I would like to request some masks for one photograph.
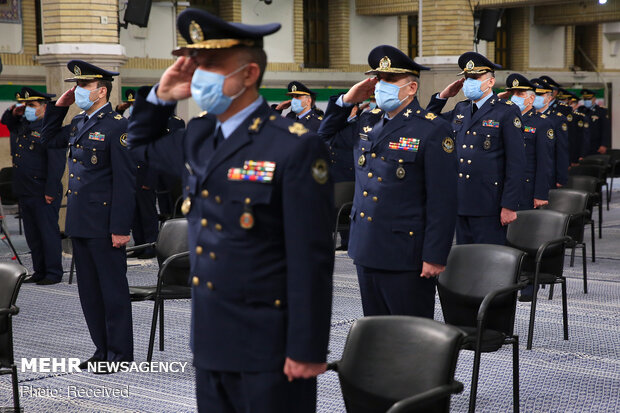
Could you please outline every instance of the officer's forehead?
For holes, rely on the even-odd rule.
[[[484,72],[486,73],[478,74],[464,74],[465,78],[470,79],[484,79],[489,77],[493,77],[491,76],[491,72]]]
[[[380,80],[382,80],[391,83],[395,83],[401,80],[406,79],[410,76],[406,74],[379,73],[375,76]]]
[[[190,56],[195,63],[199,65],[205,65],[212,66],[219,65],[223,66],[232,61],[238,60],[241,56],[240,50],[230,49],[215,49],[211,50],[195,50]]]

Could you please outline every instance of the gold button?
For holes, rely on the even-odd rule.
[[[461,173],[459,173],[459,177],[463,177],[463,174]]]
[[[201,191],[201,195],[203,198],[207,198],[209,194],[208,190],[204,189]],[[188,189],[189,191],[189,188]]]
[[[217,204],[221,203],[221,199],[220,196],[215,196],[215,199],[216,203],[219,203]]]
[[[103,202],[103,205],[106,206],[107,206],[107,202]]]
[[[367,220],[370,222],[372,222],[372,217],[368,216],[370,217],[367,217]]]
[[[74,176],[74,174],[70,174],[70,178],[73,178]]]
[[[466,179],[469,179],[470,177],[470,176],[468,173],[466,176]]]
[[[498,182],[494,182],[494,185],[497,186],[498,186]]]
[[[214,252],[210,252],[209,255],[209,257],[213,260],[217,259],[216,258],[216,254]]]
[[[378,200],[379,199],[375,196],[372,198],[374,202],[377,202]]]
[[[96,148],[93,148],[92,151],[95,152],[96,152]]]
[[[73,163],[76,163],[77,161],[74,157],[72,160]]]
[[[215,225],[215,229],[218,231],[221,231],[222,229],[221,223],[220,225],[219,223]]]
[[[467,148],[467,145],[463,145],[462,148],[465,149]]]
[[[476,131],[475,131],[471,134],[476,135],[477,135]]]
[[[463,163],[464,161],[464,159],[462,158],[460,158],[460,162]]]
[[[197,246],[195,250],[198,255],[202,254],[203,250],[203,247],[201,246]]]
[[[72,191],[70,189],[67,191],[69,195],[70,193],[71,195]]]
[[[139,164],[137,167],[139,170],[141,168]]]
[[[470,134],[470,131],[465,132],[468,134]]]
[[[78,191],[74,191],[74,195],[78,195]]]
[[[468,160],[467,163],[470,164],[473,162],[470,160]]]
[[[382,155],[381,160],[385,161],[385,156],[384,158]]]
[[[527,180],[525,181],[529,183],[530,181],[530,179],[525,179]]]
[[[274,306],[279,308],[281,305],[281,300],[277,299],[274,302]]]
[[[363,151],[367,150],[363,147],[360,149]]]
[[[77,177],[77,180],[80,181],[81,181],[81,177]]]
[[[364,212],[361,212],[360,214],[360,218],[361,216],[362,218],[365,216]]]
[[[399,159],[398,162],[402,164],[404,162],[403,159]]]
[[[414,234],[413,230],[412,232],[411,230],[409,233],[410,236],[413,236]]]
[[[201,219],[201,225],[202,227],[206,227],[208,224],[208,220],[206,218],[202,218],[204,219]]]
[[[196,276],[194,276],[192,280],[194,286],[198,286],[199,284],[199,278]]]
[[[208,281],[207,284],[206,283],[208,289],[213,290],[214,288],[214,286],[212,282],[210,281]]]
[[[470,149],[473,149],[474,147],[474,145],[470,145]]]
[[[363,196],[366,197],[368,196],[368,192],[367,191],[363,191]]]
[[[377,154],[376,156],[376,153],[372,153],[371,156],[372,158],[376,158]]]
[[[249,204],[251,203],[251,199],[249,197],[245,199],[245,204]]]
[[[372,178],[373,177],[373,173],[371,172],[369,172],[367,176],[369,177],[367,178]]]
[[[383,178],[379,177],[377,178],[378,182],[382,182],[382,179]]]

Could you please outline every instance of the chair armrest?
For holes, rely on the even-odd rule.
[[[331,371],[338,372],[338,362],[332,362],[327,364],[327,371]]]
[[[544,253],[546,249],[552,246],[559,245],[571,241],[571,237],[565,236],[564,237],[548,241],[542,244],[538,249],[535,260],[539,264],[541,260]]]
[[[520,290],[529,284],[526,282],[523,282],[516,284],[492,291],[487,294],[480,305],[477,317],[477,321],[480,323],[485,321],[487,311],[493,300],[499,295],[514,291]]]
[[[151,243],[143,244],[140,245],[129,247],[126,248],[126,252],[129,252],[142,250],[150,247],[154,247],[156,246],[156,242]]]
[[[450,384],[443,385],[399,401],[393,405],[386,413],[405,413],[415,411],[419,411],[425,404],[434,402],[451,395],[452,394],[461,393],[463,390],[463,384],[457,381],[454,381]]]
[[[189,251],[185,251],[180,253],[174,254],[168,257],[162,264],[158,272],[157,290],[155,294],[159,295],[161,289],[162,281],[162,275],[170,264],[175,261],[181,258],[183,258],[189,256]]]
[[[19,307],[15,306],[11,306],[10,308],[0,308],[0,316],[9,315],[15,315],[19,313]]]

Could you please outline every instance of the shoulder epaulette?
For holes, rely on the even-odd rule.
[[[282,130],[288,131],[288,133],[295,135],[299,137],[309,132],[309,130],[302,124],[298,122],[294,122],[290,119],[285,118],[278,115],[274,113],[271,113],[268,118],[270,124]]]

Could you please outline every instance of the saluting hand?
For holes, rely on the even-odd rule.
[[[128,235],[119,235],[113,234],[111,235],[113,247],[116,248],[120,248],[126,245],[130,240],[130,236]]]
[[[287,109],[291,106],[291,100],[287,100],[282,102],[276,106],[275,110],[280,111]]]
[[[466,78],[462,78],[453,82],[449,85],[441,92],[439,96],[440,98],[445,99],[456,96],[461,89]]]
[[[315,377],[325,372],[327,368],[327,363],[322,363],[300,362],[287,357],[285,361],[283,372],[288,377],[289,383],[295,379],[306,379],[310,378]]]
[[[73,86],[72,88],[63,93],[63,95],[57,100],[56,105],[56,106],[61,107],[67,107],[71,105],[75,102],[75,97],[74,93],[76,86]]]
[[[21,106],[13,105],[12,109],[12,113],[14,117],[22,116],[24,114],[26,105],[23,105]]]
[[[364,101],[370,98],[374,93],[375,86],[378,81],[376,78],[368,78],[354,85],[343,97],[343,102],[353,104]]]
[[[501,225],[504,226],[509,224],[517,219],[517,215],[515,211],[506,208],[502,208],[500,217]]]
[[[511,96],[511,93],[507,91],[505,91],[498,94],[498,97],[503,99],[510,100]]]
[[[197,67],[196,63],[189,57],[179,57],[176,62],[165,71],[160,80],[157,92],[157,97],[166,101],[178,101],[191,97],[191,82],[194,72]]]
[[[434,264],[434,263],[423,262],[423,266],[422,271],[420,275],[420,277],[426,278],[430,278],[438,276],[439,274],[445,270],[445,265]]]

